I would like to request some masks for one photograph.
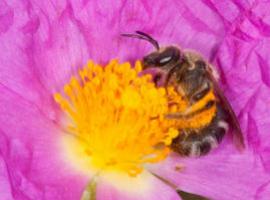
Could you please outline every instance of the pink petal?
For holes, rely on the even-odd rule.
[[[257,193],[263,185],[265,185],[270,179],[270,174],[266,172],[260,161],[260,158],[247,150],[242,153],[237,152],[234,147],[225,144],[222,148],[215,151],[204,157],[198,158],[181,158],[177,155],[172,155],[172,157],[159,165],[153,167],[152,171],[160,176],[165,178],[178,186],[180,190],[182,190],[204,196],[213,199],[225,200],[236,199],[242,200],[250,199],[254,199]],[[265,193],[270,197],[270,193],[267,190]]]
[[[144,176],[141,181],[132,181],[132,180],[128,183],[128,188],[121,186],[121,180],[117,180],[117,182],[110,183],[105,179],[98,180],[97,187],[97,200],[142,200],[140,199],[147,200],[179,200],[181,199],[174,189],[164,183],[152,175],[146,172],[145,174],[138,176]],[[145,187],[143,187],[145,183],[143,182],[147,182]],[[131,177],[128,179],[132,179]]]
[[[2,199],[12,199],[12,188],[10,184],[10,179],[9,174],[5,160],[0,155],[0,194],[2,195],[0,195]]]
[[[5,191],[0,193],[0,199],[4,199],[3,195],[8,196],[12,196],[16,199],[72,199],[79,199],[88,178],[82,176],[65,161],[60,149],[60,136],[59,129],[53,122],[48,120],[37,108],[17,95],[7,90],[0,86],[1,95],[0,98],[0,108],[1,112],[0,117],[0,122],[1,126],[0,133],[0,153],[2,160],[0,160],[0,173],[1,179],[0,183],[1,189]]]
[[[260,187],[257,192],[256,197],[255,199],[258,200],[256,199],[261,200],[267,200],[269,199],[270,189],[270,181]]]
[[[29,99],[41,98],[33,91],[47,92],[52,93],[59,89],[77,69],[86,63],[88,59],[93,59],[97,62],[107,62],[110,58],[118,57],[123,60],[132,60],[139,59],[153,48],[147,42],[120,37],[121,33],[139,30],[145,31],[157,38],[161,44],[176,43],[184,47],[194,48],[203,52],[207,57],[211,57],[212,52],[222,39],[225,32],[224,26],[220,18],[211,10],[207,4],[198,2],[196,7],[190,6],[189,2],[173,1],[169,3],[162,1],[140,1],[135,4],[124,1],[116,1],[112,4],[108,1],[67,1],[47,2],[34,0],[25,2],[3,2],[4,13],[13,13],[12,21],[5,23],[5,31],[1,36],[0,49],[4,50],[0,58],[2,74],[0,81],[17,92]],[[235,8],[234,13],[240,12]]]
[[[270,120],[269,116],[270,110],[270,68],[269,55],[270,47],[269,43],[270,27],[269,13],[266,11],[266,7],[270,6],[269,2],[258,1],[257,3],[252,4],[249,11],[246,16],[239,16],[234,27],[232,27],[224,39],[214,60],[220,68],[222,77],[221,82],[224,89],[225,93],[239,117],[243,132],[246,138],[248,147],[253,151],[261,155],[262,160],[266,169],[270,170],[270,147],[269,142]]]
[[[0,8],[0,109],[0,150],[3,160],[0,167],[0,177],[4,178],[0,183],[8,198],[10,190],[19,199],[33,198],[56,199],[78,199],[86,180],[64,168],[65,164],[53,156],[57,151],[55,147],[55,124],[47,119],[58,121],[58,113],[52,98],[52,93],[61,88],[70,76],[90,58],[103,63],[114,57],[118,57],[122,60],[132,60],[139,59],[153,49],[149,44],[143,41],[119,37],[120,33],[141,30],[151,34],[163,44],[175,43],[185,48],[192,48],[199,51],[210,60],[214,60],[222,73],[222,87],[239,117],[247,143],[247,152],[242,157],[235,152],[231,154],[215,152],[210,156],[195,161],[187,159],[182,161],[191,166],[187,176],[187,183],[183,183],[187,190],[204,194],[205,187],[211,186],[212,193],[206,189],[207,194],[216,198],[219,182],[224,183],[220,189],[228,188],[227,180],[231,187],[242,188],[247,182],[247,188],[253,187],[245,194],[240,188],[239,193],[247,196],[255,194],[257,187],[244,178],[251,176],[259,175],[258,184],[263,184],[261,178],[263,170],[258,158],[263,162],[263,167],[269,171],[270,167],[269,126],[269,79],[269,16],[269,1],[246,1],[238,0],[230,1],[208,0],[200,1],[196,0],[184,1],[135,1],[95,1],[37,1],[0,1]],[[241,169],[246,176],[240,177],[236,176],[232,178],[231,182],[224,177],[217,177],[220,171],[215,171],[209,183],[203,188],[197,183],[202,180],[207,181],[206,173],[196,174],[196,170],[203,172],[213,165],[222,168],[218,163],[229,162],[224,172],[228,177]],[[269,188],[266,182],[257,192],[258,198],[268,197]],[[188,180],[189,175],[196,183]],[[234,190],[236,196],[239,190]],[[225,147],[229,141],[223,143]],[[237,179],[241,179],[242,186]],[[256,168],[252,168],[255,162]],[[11,176],[7,176],[10,170]],[[191,184],[195,184],[192,190]]]
[[[0,36],[0,47],[1,51],[0,60],[1,66],[0,70],[1,74],[0,78],[0,82],[13,90],[25,98],[35,103],[44,104],[46,99],[50,105],[50,99],[48,99],[48,94],[50,95],[61,88],[64,84],[70,78],[71,74],[76,72],[78,67],[86,63],[90,57],[87,52],[87,47],[77,27],[68,16],[68,9],[55,19],[50,19],[51,15],[53,11],[44,12],[35,2],[16,1],[14,2],[3,2],[5,10],[10,10],[14,15],[14,19],[7,31]],[[53,8],[52,4],[47,2],[45,7]]]

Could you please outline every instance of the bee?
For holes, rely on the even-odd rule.
[[[193,128],[179,129],[180,135],[172,141],[171,148],[174,152],[178,153],[183,156],[188,156],[195,157],[208,154],[213,149],[217,147],[221,142],[225,135],[229,130],[229,125],[234,129],[233,134],[234,142],[239,149],[244,149],[244,140],[240,126],[236,116],[230,104],[220,88],[217,81],[217,75],[211,65],[199,54],[195,52],[187,50],[182,50],[175,46],[160,47],[157,41],[147,34],[137,30],[134,34],[122,34],[122,36],[136,38],[148,41],[155,47],[156,50],[143,57],[142,61],[143,69],[149,69],[156,68],[160,72],[152,78],[156,85],[162,85],[167,88],[172,86],[175,89],[176,93],[186,98],[188,102],[188,110],[191,112],[176,112],[167,114],[166,118],[175,120],[184,118],[185,119],[193,118],[200,114],[204,114],[210,109],[215,109],[215,114],[208,125],[198,128]],[[214,98],[208,98],[210,93],[213,93]],[[193,109],[196,104],[197,108]]]

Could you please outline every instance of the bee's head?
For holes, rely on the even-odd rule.
[[[143,67],[144,69],[151,68],[159,68],[168,69],[172,66],[176,66],[174,65],[179,61],[180,57],[180,52],[179,48],[173,46],[169,46],[164,48],[160,48],[158,42],[150,36],[147,34],[140,31],[136,31],[135,33],[131,34],[122,34],[122,36],[130,37],[145,40],[149,42],[154,46],[156,50],[153,52],[143,57],[143,62],[142,60]]]
[[[147,55],[143,57],[142,64],[144,70],[149,68],[150,72],[152,68],[157,70],[154,70],[159,72],[155,75],[151,73],[153,77],[154,81],[157,85],[162,85],[161,80],[165,80],[165,78],[168,73],[176,64],[180,62],[182,56],[180,51],[178,47],[173,46],[163,47],[165,48],[160,48],[158,42],[150,36],[147,34],[140,31],[136,31],[135,33],[129,34],[122,34],[122,36],[130,37],[145,40],[149,42],[154,46],[156,50]],[[147,70],[143,72],[147,73]]]
[[[164,68],[164,70],[168,70],[175,66],[175,64],[179,62],[180,58],[180,51],[177,47],[171,46],[167,46],[169,47],[162,48],[147,55],[143,58],[143,65],[144,69],[149,68],[156,67],[160,68]]]

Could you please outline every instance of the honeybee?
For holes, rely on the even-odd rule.
[[[198,53],[187,50],[182,50],[175,46],[160,47],[157,41],[147,34],[137,30],[135,34],[122,34],[122,36],[136,38],[148,41],[155,47],[155,51],[143,57],[142,61],[143,69],[157,68],[159,72],[152,80],[158,85],[162,85],[167,88],[172,86],[178,94],[183,96],[189,101],[189,109],[192,112],[181,112],[167,113],[166,118],[176,120],[182,118],[188,119],[200,114],[202,114],[212,108],[215,108],[215,113],[209,124],[200,128],[196,128],[179,129],[180,133],[178,137],[174,139],[171,145],[172,150],[183,156],[190,156],[194,157],[205,155],[218,146],[228,131],[230,124],[234,130],[233,133],[234,142],[239,149],[244,149],[244,140],[240,126],[236,116],[230,104],[219,87],[215,73],[212,66],[200,55]],[[207,98],[211,92],[214,94],[212,99]],[[200,107],[196,109],[192,109],[195,105]]]

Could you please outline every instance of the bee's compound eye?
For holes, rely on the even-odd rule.
[[[173,61],[178,61],[179,57],[179,50],[177,48],[173,47],[169,47],[167,48],[162,52],[158,55],[157,59],[157,63],[159,66],[163,66]]]
[[[144,68],[155,67],[161,67],[165,66],[170,63],[176,62],[179,60],[180,56],[180,52],[178,48],[174,47],[168,47],[161,51],[156,51],[148,55],[143,58],[143,64]]]
[[[159,61],[159,64],[162,65],[164,65],[168,63],[172,60],[172,56],[168,56],[163,58],[162,57]]]

